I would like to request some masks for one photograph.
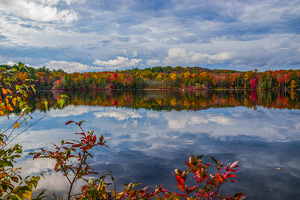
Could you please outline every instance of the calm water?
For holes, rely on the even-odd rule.
[[[177,187],[175,178],[172,174],[175,168],[183,170],[187,169],[183,162],[189,158],[190,154],[199,155],[204,155],[204,161],[210,162],[209,158],[212,154],[217,160],[225,163],[239,161],[240,165],[237,177],[238,183],[228,183],[221,187],[222,193],[232,194],[241,191],[247,194],[247,199],[296,199],[300,194],[300,122],[300,94],[295,92],[271,92],[261,91],[243,92],[197,92],[191,93],[169,92],[157,92],[117,93],[104,92],[78,93],[68,93],[69,99],[66,106],[63,110],[52,107],[49,115],[17,138],[15,142],[22,143],[26,153],[36,151],[43,147],[49,149],[53,148],[52,143],[58,143],[62,140],[78,137],[73,134],[79,129],[74,125],[63,125],[70,120],[78,121],[86,120],[82,127],[86,130],[95,130],[95,134],[112,139],[108,142],[109,148],[103,148],[95,152],[95,158],[89,162],[101,174],[111,170],[117,182],[117,190],[123,190],[123,183],[142,182],[142,187],[159,185],[164,184],[165,188],[175,191]],[[33,162],[31,156],[25,155],[18,164],[23,167],[23,173],[28,174],[42,172],[46,178],[40,182],[39,191],[46,189],[51,193],[55,192],[61,195],[67,190],[68,185],[64,177],[57,173],[52,172],[54,165],[53,161],[45,159],[38,159]],[[31,99],[31,106],[35,108],[43,98],[48,99],[51,107],[59,93],[39,93]],[[33,113],[33,118],[37,119],[45,114],[41,108]],[[0,127],[8,127],[7,118],[0,118]]]

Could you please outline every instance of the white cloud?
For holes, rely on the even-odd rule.
[[[138,55],[137,52],[138,51],[133,51],[132,54],[133,57],[136,57]]]
[[[179,129],[184,128],[188,125],[194,126],[195,125],[205,124],[212,123],[218,124],[226,126],[233,125],[235,124],[230,118],[222,115],[217,115],[205,114],[199,115],[195,113],[182,113],[179,115],[174,115],[170,113],[164,113],[163,116],[168,122],[169,128],[174,129]]]
[[[3,0],[1,1],[0,2],[0,10],[7,13],[16,14],[21,17],[23,18],[32,20],[40,22],[60,22],[69,23],[78,19],[79,14],[76,12],[72,10],[68,10],[66,9],[62,10],[58,10],[57,7],[52,7],[59,2],[56,0],[47,1],[42,1],[38,3],[36,2],[31,2],[24,0]],[[68,4],[72,1],[68,0],[66,1]],[[48,3],[48,5],[46,4],[44,3]]]
[[[96,59],[93,64],[101,66],[105,66],[108,69],[118,69],[127,67],[127,68],[136,66],[140,63],[141,59],[129,59],[124,57],[118,56],[117,55],[116,59],[107,61],[104,61]]]
[[[18,63],[16,63],[11,60],[7,61],[6,63],[2,63],[2,64],[7,65],[13,66],[14,65]]]
[[[92,111],[91,107],[83,106],[79,106],[69,105],[62,110],[65,112],[63,112],[60,110],[56,110],[52,109],[49,115],[52,117],[63,117],[76,116],[81,115],[85,113],[88,113]],[[100,108],[96,109],[93,109],[93,111],[97,111],[102,109]]]
[[[160,64],[160,60],[158,59],[150,59],[148,60],[147,61],[147,66],[156,66]]]
[[[179,48],[171,48],[173,49],[169,49],[168,56],[163,61],[165,65],[191,65],[204,64],[223,63],[232,59],[233,59],[234,52],[222,52],[215,54],[211,55],[206,53],[197,53],[193,51],[189,52],[188,53],[185,49]]]
[[[151,111],[148,111],[147,113],[147,117],[152,118],[159,118],[160,117],[160,113]]]
[[[79,63],[75,62],[59,61],[51,61],[45,64],[47,68],[51,69],[57,69],[55,70],[61,69],[65,70],[65,71],[70,73],[71,72],[77,72],[89,70],[90,67],[87,65],[86,65]]]
[[[126,119],[133,118],[141,118],[140,114],[137,112],[132,110],[116,109],[111,109],[104,112],[102,112],[94,113],[94,114],[96,118],[107,117],[111,117],[115,118],[119,121],[122,121]]]

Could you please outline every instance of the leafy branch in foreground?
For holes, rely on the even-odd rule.
[[[218,162],[212,155],[211,159],[216,164],[212,165],[217,169],[217,172],[209,174],[208,168],[212,166],[210,163],[202,164],[202,155],[195,158],[192,154],[188,161],[190,162],[184,161],[189,168],[183,172],[178,169],[176,169],[174,174],[176,178],[178,187],[183,193],[178,193],[167,190],[161,186],[156,186],[155,190],[149,193],[149,186],[141,189],[134,189],[141,183],[135,183],[125,184],[125,189],[117,195],[113,190],[109,192],[104,186],[105,184],[104,180],[107,175],[110,175],[110,172],[98,179],[99,184],[97,185],[94,180],[91,180],[90,184],[83,186],[82,194],[74,199],[78,200],[101,199],[120,199],[137,200],[141,199],[146,200],[154,199],[177,200],[181,199],[190,200],[213,200],[217,199],[222,200],[242,200],[246,198],[246,195],[241,192],[237,193],[232,196],[228,195],[223,198],[220,193],[220,187],[227,182],[238,182],[233,179],[235,176],[234,174],[238,169],[237,161],[224,167],[223,163]],[[193,178],[196,182],[195,186],[189,187],[185,182],[189,173],[193,173]],[[203,186],[201,187],[202,182]],[[107,184],[108,187],[110,184]]]
[[[26,124],[28,117],[31,117],[29,113],[30,109],[26,102],[29,93],[35,93],[34,85],[29,85],[30,80],[25,78],[26,72],[22,73],[21,70],[25,68],[23,64],[19,63],[18,69],[15,68],[8,70],[4,68],[0,68],[0,86],[2,93],[0,93],[0,116],[6,115],[9,120],[9,113],[16,110],[18,118],[5,130],[0,132],[0,195],[1,199],[31,199],[31,195],[33,191],[37,186],[40,177],[39,175],[35,176],[22,178],[20,174],[20,168],[14,168],[15,159],[20,158],[22,154],[22,146],[15,144],[12,148],[7,146],[19,135],[24,131],[21,132],[12,139],[10,139],[16,129],[20,128],[21,125]]]
[[[0,199],[31,199],[32,193],[37,186],[41,175],[22,177],[20,173],[20,168],[14,168],[14,164],[16,159],[21,157],[23,151],[21,145],[17,144],[11,147],[11,143],[21,134],[28,130],[32,126],[48,115],[49,111],[43,116],[25,128],[17,134],[14,135],[15,131],[24,125],[27,125],[29,118],[33,119],[29,112],[31,112],[31,108],[28,106],[27,101],[28,96],[36,92],[34,86],[35,85],[30,85],[31,79],[26,79],[26,70],[28,71],[24,64],[20,62],[17,68],[13,68],[8,70],[4,68],[0,68],[0,117],[6,115],[8,119],[11,112],[15,111],[17,118],[7,129],[0,131]],[[57,104],[62,107],[64,101],[63,97],[58,100]],[[37,195],[35,199],[41,199],[44,192],[43,190],[41,193]],[[44,104],[47,110],[47,100],[38,106]]]
[[[39,158],[46,158],[55,159],[56,163],[54,168],[55,172],[62,172],[70,184],[68,194],[68,199],[70,199],[73,186],[76,181],[80,179],[90,181],[84,177],[91,174],[99,174],[92,169],[87,161],[89,157],[93,158],[93,156],[90,151],[90,150],[99,146],[103,146],[108,147],[105,143],[107,142],[102,135],[97,139],[95,134],[94,136],[94,131],[88,131],[86,135],[81,125],[85,121],[80,121],[79,123],[72,121],[67,121],[66,125],[74,123],[80,128],[80,132],[76,132],[77,135],[81,135],[80,140],[71,140],[66,142],[62,140],[60,145],[54,144],[55,148],[55,151],[49,151],[42,148],[40,152],[31,153],[31,155],[34,155],[33,159]]]

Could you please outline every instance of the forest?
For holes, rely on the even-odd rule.
[[[27,67],[23,68],[18,78],[24,82],[27,79],[31,79],[31,84],[34,84],[37,90],[55,90],[72,91],[95,90],[138,90],[142,89],[151,90],[196,90],[219,89],[295,89],[300,89],[300,70],[270,70],[259,72],[256,68],[252,71],[240,71],[220,69],[211,69],[199,67],[183,67],[179,66],[173,67],[169,66],[165,67],[159,66],[142,69],[136,68],[123,70],[91,72],[73,73],[68,73],[60,69],[52,71],[45,67],[37,68]],[[6,65],[0,65],[4,69],[17,69],[20,64],[12,66]]]

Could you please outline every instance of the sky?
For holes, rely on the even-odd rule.
[[[22,62],[29,66],[36,67],[45,66],[50,69],[63,69],[68,72],[73,72],[118,70],[159,66],[196,66],[214,69],[233,69],[243,71],[257,69],[261,71],[272,69],[300,69],[300,0],[294,0],[190,0],[66,0],[0,0],[0,64],[12,64]]]

